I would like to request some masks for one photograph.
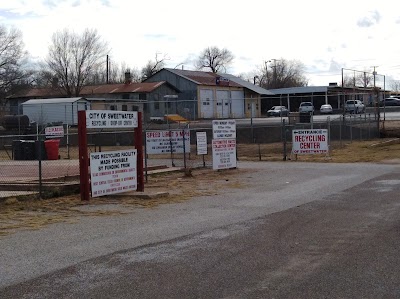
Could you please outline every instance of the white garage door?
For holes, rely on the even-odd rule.
[[[230,102],[229,91],[225,90],[217,90],[216,95],[217,93],[217,100],[216,104],[217,114],[217,118],[228,118],[230,114],[231,107],[230,106]]]
[[[244,98],[244,91],[232,91],[231,94],[231,103],[232,101],[231,107],[232,117],[235,118],[241,118],[245,117],[244,106],[245,101]]]
[[[213,91],[208,89],[201,89],[200,92],[200,106],[201,104],[200,111],[200,117],[203,118],[213,118],[214,114],[214,106]]]

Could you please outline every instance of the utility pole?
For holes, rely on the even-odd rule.
[[[374,70],[373,71],[373,75],[374,85],[374,89],[376,86],[376,68],[379,66],[372,66]]]
[[[375,111],[377,118],[377,125],[378,133],[380,130],[380,114],[378,93],[376,87],[376,68],[379,66],[373,66],[374,71],[373,72],[374,87],[375,99],[374,103],[375,107]]]
[[[274,61],[274,64],[273,69],[274,67],[273,76],[273,88],[277,88],[276,83],[276,63],[277,59],[271,59],[271,61]]]
[[[366,73],[364,70],[364,90],[367,86],[367,80]]]
[[[106,58],[106,84],[110,83],[109,82],[109,55],[107,55]]]
[[[268,89],[270,88],[268,80],[268,66],[267,64],[272,61],[270,60],[264,62],[265,66],[265,68],[266,74],[265,72],[266,77],[266,81],[267,89]]]

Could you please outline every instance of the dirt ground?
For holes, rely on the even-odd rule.
[[[132,192],[132,196],[116,197],[110,196],[93,198],[88,202],[81,202],[79,194],[70,195],[56,198],[37,200],[28,197],[20,198],[10,198],[0,203],[0,237],[22,230],[39,229],[49,224],[61,222],[74,222],[79,221],[80,217],[89,216],[99,216],[120,215],[133,212],[143,208],[153,208],[159,205],[184,201],[196,196],[209,196],[220,193],[225,188],[242,188],[240,177],[249,170],[235,169],[216,171],[209,168],[199,168],[186,171],[167,172],[151,175],[145,186],[146,192],[155,193],[168,191],[168,196],[155,196],[148,199],[139,198]],[[390,137],[361,142],[357,141],[342,143],[331,143],[330,155],[317,155],[287,156],[287,163],[294,163],[311,161],[325,163],[368,162],[400,164],[400,140],[396,136],[400,128],[400,122],[394,122],[385,126],[386,132],[391,132]],[[247,161],[266,161],[283,161],[282,144],[278,144],[252,145],[245,145],[239,144],[237,150],[240,160]],[[259,152],[268,153],[260,156]]]

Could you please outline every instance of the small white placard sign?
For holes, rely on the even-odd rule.
[[[57,138],[64,137],[64,127],[62,126],[52,126],[50,127],[46,127],[45,130],[45,134],[46,138]]]
[[[206,132],[196,132],[197,150],[197,155],[207,155],[208,151],[207,144],[207,137]]]

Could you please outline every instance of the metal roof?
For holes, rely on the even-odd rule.
[[[58,98],[38,99],[31,99],[21,104],[24,105],[45,104],[65,103],[85,102],[87,102],[87,99],[82,97],[76,97],[72,98]]]
[[[165,84],[169,86],[179,92],[179,90],[175,87],[165,81],[159,82],[146,82],[136,83],[132,82],[128,83],[108,84],[93,85],[83,86],[80,95],[84,96],[88,96],[94,94],[105,94],[138,93],[148,93],[153,91]],[[24,91],[20,93],[8,97],[9,99],[18,98],[25,98],[48,97],[53,97],[53,98],[65,96],[60,89],[56,88],[48,87],[50,88],[31,88]]]
[[[243,87],[253,91],[254,92],[263,95],[273,95],[273,93],[261,87],[255,85],[251,83],[233,75],[224,73],[223,74],[219,73],[207,72],[201,71],[185,70],[165,68],[165,70],[169,71],[190,81],[196,84],[201,85],[209,85],[216,86],[216,77],[221,77],[225,78],[229,80],[229,86],[234,87]]]
[[[84,86],[80,94],[83,95],[97,94],[101,94],[130,93],[147,93],[153,91],[164,84],[168,83],[164,81],[159,82],[149,82],[133,83],[107,84],[98,85],[90,86]]]
[[[283,94],[292,94],[311,93],[325,93],[327,92],[329,87],[327,86],[307,86],[303,87],[294,87],[286,88],[274,89],[270,89],[269,91],[276,95]]]
[[[221,76],[228,78],[228,79],[237,83],[246,88],[255,92],[256,93],[263,95],[272,95],[275,93],[273,93],[269,90],[263,88],[259,86],[253,84],[247,81],[235,76],[228,74],[224,74]]]
[[[167,68],[163,69],[166,70],[186,79],[198,85],[202,85],[215,86],[217,85],[216,81],[217,77],[223,77],[229,79],[226,75],[227,74],[219,74],[211,72],[198,71],[186,70],[174,69]],[[232,80],[230,80],[229,86],[232,87],[244,87]]]

